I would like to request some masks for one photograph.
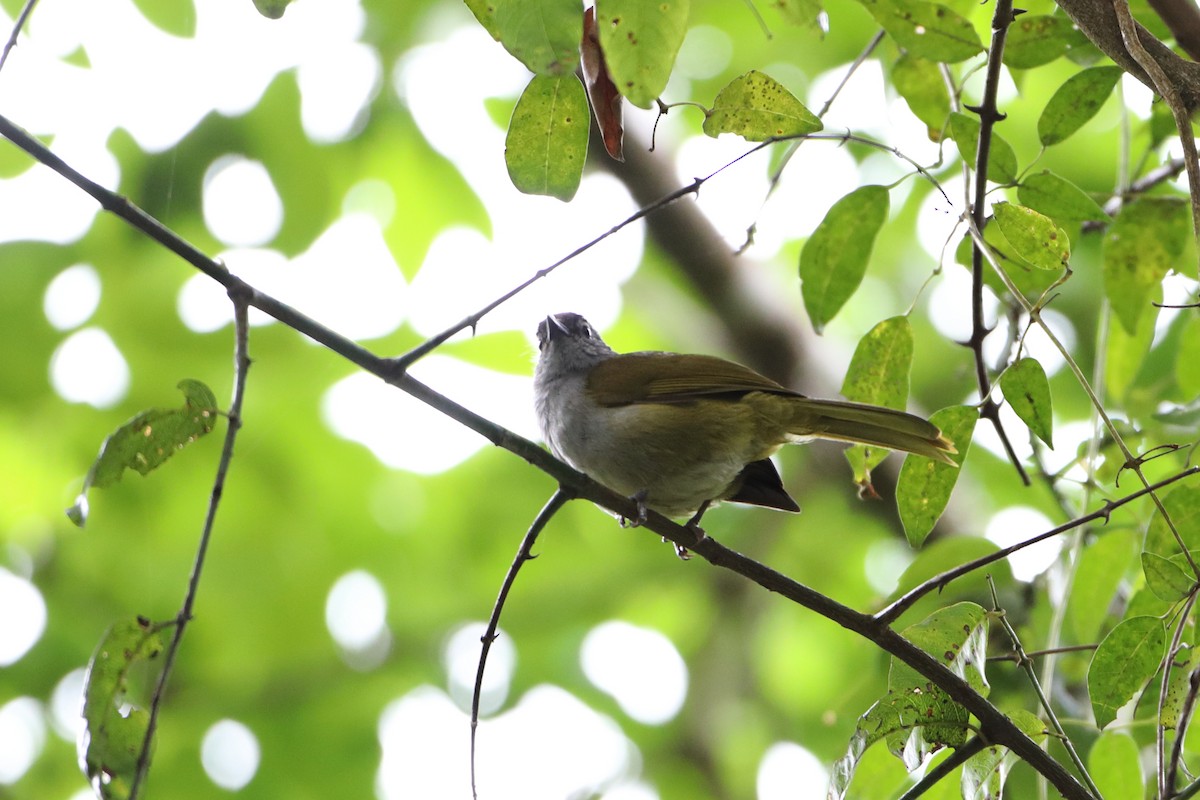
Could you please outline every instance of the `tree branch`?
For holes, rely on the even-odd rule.
[[[140,231],[182,257],[253,306],[317,342],[520,457],[555,479],[564,489],[627,518],[638,517],[638,505],[554,458],[536,444],[465,408],[396,368],[394,360],[382,358],[236,277],[126,199],[83,177],[1,115],[0,132],[78,185]],[[644,527],[708,560],[711,564],[730,570],[858,634],[915,669],[976,717],[989,743],[1006,746],[1047,779],[1067,800],[1093,800],[1092,795],[1059,763],[1019,729],[1010,719],[938,660],[871,615],[860,613],[716,542],[651,510],[647,512]]]
[[[1126,47],[1115,10],[1109,0],[1056,0],[1057,4],[1095,45],[1121,67],[1156,92],[1155,83]],[[1141,26],[1137,25],[1138,36],[1151,58],[1160,66],[1170,82],[1178,89],[1184,106],[1190,114],[1200,108],[1200,64],[1183,59]]]

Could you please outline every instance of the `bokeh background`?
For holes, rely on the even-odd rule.
[[[742,140],[701,136],[701,112],[681,106],[657,121],[655,151],[647,152],[654,114],[627,108],[629,164],[606,164],[599,147],[572,204],[517,194],[503,164],[504,125],[528,74],[453,0],[297,0],[277,22],[260,16],[249,0],[41,0],[0,77],[0,112],[40,137],[77,170],[125,195],[253,284],[383,355],[404,352],[626,218],[658,192],[710,174],[750,148]],[[467,712],[482,627],[525,528],[555,487],[545,475],[265,317],[252,316],[250,381],[242,428],[197,601],[161,716],[150,797],[467,797]],[[77,530],[64,517],[104,436],[143,408],[178,405],[177,380],[200,378],[227,399],[232,381],[231,307],[217,286],[110,215],[67,182],[0,141],[0,798],[74,800],[90,796],[74,754],[84,665],[109,624],[136,615],[169,620],[182,602],[220,445],[216,434],[186,449],[161,470],[91,494],[88,527]],[[681,562],[657,539],[577,502],[556,517],[516,584],[489,664],[478,748],[482,797],[626,799],[816,797],[862,713],[886,686],[887,659],[862,640],[702,562]],[[530,400],[534,326],[547,312],[581,311],[619,348],[714,352],[754,364],[814,395],[835,395],[856,341],[878,321],[918,306],[912,404],[918,411],[973,401],[965,271],[951,262],[964,188],[954,151],[943,152],[886,83],[876,57],[857,71],[825,118],[827,128],[876,137],[922,163],[936,163],[948,198],[911,176],[892,190],[892,212],[859,295],[818,339],[805,320],[795,272],[800,246],[834,200],[862,183],[899,181],[911,168],[881,150],[822,141],[804,145],[768,195],[772,150],[743,160],[673,207],[675,230],[653,219],[628,226],[483,319],[414,368],[414,375],[472,410],[536,439]],[[710,534],[853,607],[877,607],[917,556],[903,541],[890,495],[896,464],[879,469],[880,502],[861,502],[838,447],[817,444],[780,455],[786,482],[805,510],[799,517],[727,506],[705,517]],[[770,7],[697,0],[666,98],[709,102],[721,85],[752,67],[770,74],[816,110],[832,95],[876,28],[861,7],[840,7],[824,36],[788,26]],[[1056,525],[1063,513],[1047,490],[1023,488],[983,424],[932,556],[947,563]],[[1120,114],[1114,102],[1089,124],[1086,136],[1042,161],[1092,192],[1113,187]],[[1065,61],[1002,87],[1006,135],[1024,160],[1036,154],[1036,102],[1077,68]],[[1065,465],[1089,433],[1085,400],[1035,330],[1025,343],[1052,375],[1059,423],[1050,468]],[[1100,282],[1077,281],[1045,315],[1085,362],[1098,324]],[[994,573],[1006,597],[1016,598],[1058,553],[1053,541]],[[862,796],[889,796],[907,780],[898,762],[872,751],[861,766]],[[686,241],[717,242],[705,252],[728,271],[719,285],[678,260]],[[1149,94],[1126,81],[1123,96],[1135,117],[1149,114]],[[940,599],[987,596],[983,579],[967,581]],[[991,300],[993,358],[1010,331]],[[0,0],[0,30],[8,30],[22,3]],[[957,4],[985,26],[989,8]],[[1085,260],[1099,245],[1085,237],[1074,244]],[[1167,283],[1182,298],[1192,283]]]

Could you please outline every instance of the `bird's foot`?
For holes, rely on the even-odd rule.
[[[694,534],[695,540],[691,546],[694,547],[702,542],[707,536],[705,532],[699,525],[699,521],[707,509],[711,501],[705,501],[689,521],[683,526]],[[687,547],[676,543],[675,545],[676,555],[682,560],[687,560],[692,557]]]
[[[648,509],[645,503],[648,491],[644,489],[639,491],[630,497],[636,504],[637,512],[635,517],[631,519],[623,516],[620,519],[620,524],[624,527],[639,527],[647,522],[648,516]]]

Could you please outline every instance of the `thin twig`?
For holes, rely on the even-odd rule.
[[[913,166],[916,172],[927,180],[949,200],[937,179],[923,166],[897,148],[848,132],[844,134],[806,134],[771,138],[759,143],[707,175],[695,178],[692,183],[674,190],[636,211],[628,217],[551,264],[535,272],[532,276],[486,305],[393,360],[394,370],[404,371],[463,330],[474,329],[486,315],[569,262],[630,225],[689,195],[698,194],[703,185],[750,156],[776,143],[808,139],[822,141],[855,142],[889,152]],[[5,132],[0,125],[0,134]]]
[[[1101,519],[1107,521],[1113,511],[1140,497],[1154,492],[1177,481],[1200,472],[1200,466],[1193,466],[1183,471],[1117,500],[1106,501],[1103,507],[1031,538],[941,573],[923,582],[874,615],[875,619],[886,624],[892,623],[918,600],[935,589],[941,590],[952,581],[982,567],[1005,558],[1020,550],[1093,521]]]
[[[534,443],[452,401],[394,366],[396,362],[379,356],[236,277],[131,202],[83,177],[1,115],[0,132],[101,201],[103,206],[225,286],[246,293],[246,302],[387,382],[532,464],[577,496],[631,519],[643,511],[631,498],[620,495],[565,464]],[[1093,796],[1056,760],[1046,753],[1002,712],[939,660],[870,615],[858,612],[754,560],[728,549],[709,536],[697,541],[694,530],[677,524],[651,509],[642,526],[708,560],[711,564],[731,571],[862,636],[923,675],[976,717],[988,742],[1005,746],[1048,780],[1068,800],[1095,800]]]
[[[1165,752],[1165,726],[1161,724],[1167,702],[1167,696],[1170,685],[1170,667],[1181,649],[1184,632],[1187,626],[1189,616],[1197,600],[1197,593],[1195,587],[1187,597],[1177,619],[1176,626],[1163,666],[1163,671],[1158,699],[1157,716],[1158,723],[1155,727],[1156,741],[1156,760],[1159,796],[1163,800],[1168,800],[1173,785],[1168,782],[1168,777],[1174,780],[1174,770],[1168,770]]]
[[[984,210],[987,188],[988,168],[994,125],[1006,117],[997,107],[998,88],[1002,71],[1002,57],[1008,30],[1015,15],[1012,0],[997,0],[992,22],[992,39],[988,54],[984,93],[980,105],[966,107],[980,117],[980,128],[976,154],[974,196],[970,210],[975,226],[982,230],[986,223]],[[1030,479],[1014,450],[1000,419],[999,404],[992,398],[992,386],[983,354],[983,342],[992,330],[986,326],[983,309],[983,256],[979,244],[973,248],[971,305],[972,311],[972,334],[967,343],[973,354],[981,404],[980,417],[990,421],[1010,461],[1025,485],[1030,485]]]
[[[1170,759],[1168,760],[1165,784],[1168,794],[1173,793],[1177,780],[1178,771],[1182,760],[1182,752],[1188,729],[1194,711],[1198,693],[1200,689],[1200,667],[1193,667],[1188,676],[1188,688],[1181,706],[1175,732]],[[1167,662],[1165,669],[1169,671],[1174,665],[1173,660]]]
[[[15,22],[10,36],[3,49],[0,53],[0,70],[2,70],[12,49],[16,46],[20,33],[24,27],[38,0],[27,0]]]
[[[519,571],[524,564],[536,557],[532,553],[532,549],[541,531],[562,506],[572,498],[572,494],[560,487],[551,497],[530,526],[503,581],[486,630],[481,639],[481,648],[472,697],[470,732],[470,777],[472,797],[478,797],[476,779],[476,738],[483,681],[487,658],[492,644],[496,638],[500,619],[505,602]]]
[[[1012,652],[988,657],[987,662],[998,662],[1009,661],[1019,665],[1025,660],[1030,660],[1044,656],[1076,652],[1088,652],[1097,650],[1098,644],[1081,644],[1049,648],[1032,651]]]
[[[902,795],[898,800],[915,800],[953,772],[953,770],[964,764],[967,760],[981,752],[989,745],[981,736],[975,736],[960,746],[955,748],[949,757],[942,761],[924,775],[921,780]]]
[[[1005,612],[1001,609],[994,581],[989,574],[988,581],[993,601],[993,608],[999,621],[1009,638],[1018,657],[1018,664],[1024,670],[1041,706],[1042,710],[1055,733],[1060,738],[1077,770],[1092,793],[1098,797],[1102,794],[1096,785],[1053,709],[1051,704],[1038,679],[1030,657],[1025,652],[1016,631],[1008,621]]]
[[[164,693],[184,633],[190,621],[218,507],[222,496],[235,442],[242,423],[241,411],[250,360],[248,354],[248,296],[240,292],[229,292],[234,308],[235,330],[235,376],[233,393],[228,415],[228,425],[192,570],[182,606],[176,618],[174,635],[166,651],[163,667],[155,685],[150,705],[148,723],[138,756],[135,775],[129,793],[129,800],[137,800],[148,770],[153,739]]]
[[[1145,488],[1151,486],[1141,466],[1142,459],[1134,455],[1118,431],[1091,383],[1068,348],[1041,316],[1040,312],[1021,292],[988,247],[981,232],[972,219],[966,218],[969,234],[1014,298],[1019,302],[1032,321],[1037,323],[1053,346],[1061,355],[1077,382],[1084,391],[1106,430],[1122,453],[1125,467],[1132,470]],[[1178,528],[1155,491],[1149,491],[1150,496],[1195,576],[1200,580],[1200,568],[1186,545]]]

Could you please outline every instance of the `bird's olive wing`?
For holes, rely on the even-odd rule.
[[[752,391],[795,394],[781,385],[747,367],[712,356],[646,352],[621,354],[605,360],[592,369],[588,382],[588,392],[600,405],[613,406],[642,402],[672,403],[719,395],[737,395]]]

